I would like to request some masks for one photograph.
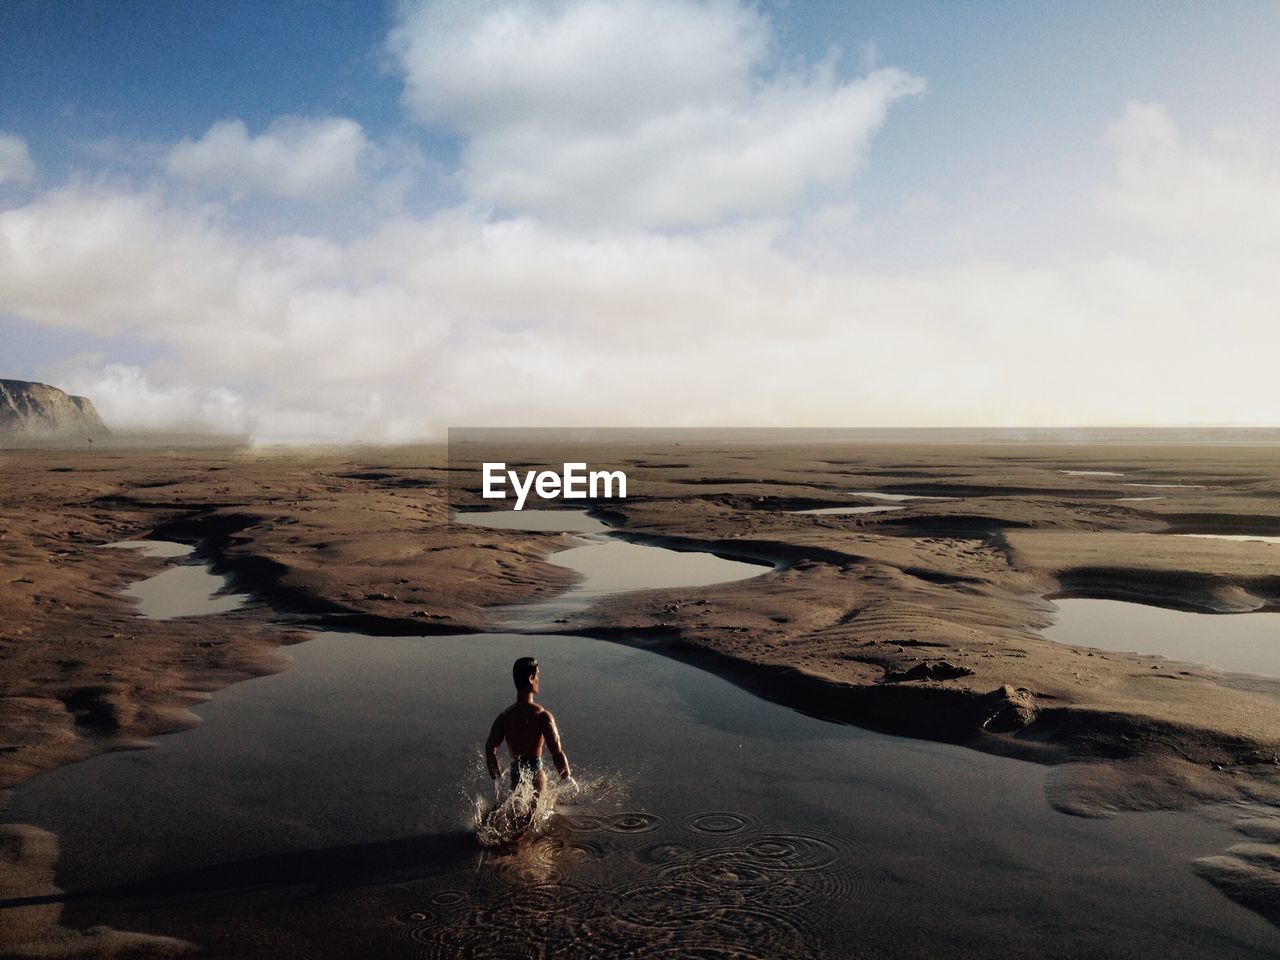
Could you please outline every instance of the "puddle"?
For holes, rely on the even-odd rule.
[[[1209,614],[1192,613],[1121,601],[1096,599],[1054,599],[1058,611],[1056,623],[1042,633],[1053,641],[1108,651],[1154,654],[1173,660],[1209,665],[1225,671],[1280,677],[1280,617],[1273,613]]]
[[[916,495],[896,494],[891,494],[874,491],[850,491],[849,495],[858,497],[891,501],[900,502],[919,500],[935,500],[940,498]]]
[[[1200,534],[1175,534],[1178,536],[1191,537],[1205,539],[1211,539],[1241,542],[1249,542],[1280,543],[1280,536],[1246,535]]]
[[[291,955],[327,960],[354,955],[623,957],[847,957],[851,946],[874,956],[1275,957],[1280,931],[1197,878],[1190,861],[1232,842],[1228,826],[1189,813],[1154,813],[1090,820],[1059,815],[1045,800],[1047,768],[943,744],[904,739],[828,723],[757,698],[723,679],[655,653],[580,637],[501,633],[460,637],[386,637],[321,633],[285,651],[293,663],[282,673],[235,684],[195,708],[205,722],[193,730],[155,740],[152,749],[103,755],[41,775],[12,791],[8,818],[53,830],[62,837],[58,884],[84,895],[66,905],[67,924],[142,929],[193,939],[216,957],[278,957],[284,941]],[[557,814],[549,833],[500,856],[480,849],[469,827],[473,800],[491,790],[479,751],[493,717],[511,701],[510,663],[527,654],[542,661],[542,701],[553,710],[583,792]],[[586,576],[578,589],[600,595],[678,578],[687,587],[742,563],[600,539],[556,556]],[[106,888],[149,879],[151,886],[110,893]],[[671,566],[681,557],[707,565]]]
[[[593,533],[576,537],[577,545],[549,556],[548,561],[577,573],[580,579],[567,591],[539,602],[495,608],[492,612],[505,625],[526,630],[550,625],[585,609],[604,596],[620,592],[702,586],[745,579],[767,573],[771,566],[723,558],[709,553],[680,551],[626,542],[606,534]],[[535,516],[527,520],[528,526],[521,526],[521,517],[529,518],[530,510],[502,515],[505,529],[549,530],[547,516]],[[598,523],[580,511],[537,511],[531,513],[561,515],[563,524]],[[566,525],[557,529],[575,529]]]
[[[792,513],[800,515],[846,515],[869,514],[905,509],[901,505],[873,505],[871,506],[841,507],[833,507],[791,511]]]
[[[127,587],[122,593],[138,602],[138,615],[150,619],[166,619],[222,613],[237,609],[249,599],[247,595],[228,593],[229,585],[227,578],[210,573],[202,563],[189,563],[169,568],[150,578]],[[169,558],[189,557],[195,549],[189,545],[165,541],[138,540],[104,545],[109,548],[141,550],[148,557]]]
[[[1205,485],[1195,485],[1179,483],[1150,483],[1131,482],[1123,484],[1124,486],[1154,489],[1175,489],[1198,490],[1206,489]]]
[[[1136,502],[1161,500],[1168,499],[1164,496],[1155,495],[1157,496],[1142,496],[1122,497],[1116,498],[1118,502]]]
[[[457,522],[486,528],[518,530],[530,532],[559,532],[604,533],[611,528],[583,511],[563,510],[505,510],[501,511],[484,511],[454,512],[453,519]]]
[[[1092,476],[1115,477],[1121,477],[1127,475],[1121,472],[1092,470],[1058,470],[1059,473],[1070,476]]]
[[[106,549],[124,549],[137,550],[147,557],[160,558],[172,558],[189,556],[194,550],[192,546],[181,543],[166,541],[144,540],[130,540],[101,545]]]
[[[750,578],[766,572],[772,567],[723,558],[707,553],[684,552],[613,540],[587,543],[553,555],[550,560],[579,574],[583,579],[565,595],[564,599],[593,598],[620,592],[681,587],[695,587]]]
[[[482,955],[627,956],[846,957],[851,942],[877,956],[1275,956],[1280,932],[1195,877],[1189,861],[1231,842],[1228,827],[1184,814],[1141,814],[1099,821],[1062,816],[1044,801],[1046,768],[940,744],[901,739],[823,722],[761,700],[712,675],[653,653],[583,638],[496,634],[470,637],[391,638],[327,633],[287,650],[293,662],[285,673],[233,685],[199,708],[204,724],[145,751],[104,755],[40,776],[14,791],[9,816],[54,830],[63,838],[59,883],[78,892],[159,876],[153,897],[88,897],[67,908],[74,922],[179,932],[227,956],[275,956],[257,924],[281,925],[294,956],[342,957],[356,928],[364,955]],[[467,829],[471,798],[490,789],[478,754],[492,717],[511,700],[510,663],[524,654],[542,662],[543,700],[554,712],[584,794],[560,809],[554,830],[512,855],[483,854]]]

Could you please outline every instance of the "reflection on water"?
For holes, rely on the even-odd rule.
[[[1244,535],[1202,534],[1179,534],[1178,536],[1192,537],[1206,539],[1212,539],[1242,542],[1280,543],[1280,536]]]
[[[904,509],[898,505],[873,505],[871,506],[837,507],[820,508],[801,510],[791,512],[802,515],[846,515],[869,514]]]
[[[645,957],[1052,956],[1273,957],[1280,948],[1280,933],[1194,877],[1188,861],[1228,843],[1226,827],[1189,814],[1146,814],[1096,821],[1061,816],[1046,804],[1044,768],[947,745],[901,739],[827,723],[755,697],[722,679],[655,653],[578,637],[510,634],[422,638],[323,633],[289,650],[289,670],[231,686],[197,709],[205,723],[143,751],[107,754],[39,776],[14,790],[8,814],[62,835],[61,885],[90,894],[67,905],[67,922],[81,928],[103,923],[188,937],[214,956],[340,958],[354,956]],[[474,797],[493,795],[479,751],[493,717],[511,701],[510,664],[528,654],[542,663],[542,700],[553,710],[582,789],[560,797],[544,831],[511,851],[484,850],[473,834]],[[645,563],[630,553],[623,573],[588,570],[594,585],[648,583]],[[150,889],[91,893],[143,878],[161,878]],[[640,547],[667,561],[687,555]]]
[[[137,550],[147,557],[160,558],[172,558],[189,556],[195,548],[186,544],[168,541],[144,540],[130,540],[101,545],[106,549],[126,549]]]
[[[1154,654],[1174,660],[1210,665],[1228,671],[1280,677],[1280,618],[1272,613],[1210,614],[1191,613],[1120,601],[1095,599],[1055,599],[1058,612],[1055,624],[1043,632],[1050,640],[1109,651]]]
[[[850,495],[865,498],[902,502],[915,500],[938,499],[938,498],[915,495],[897,494],[892,494],[875,491],[850,491]]]
[[[575,596],[595,598],[607,594],[627,591],[699,586],[742,579],[759,575],[771,568],[767,566],[722,558],[712,554],[677,551],[614,540],[598,539],[553,555],[549,561],[578,573],[583,578],[572,592]]]
[[[722,558],[711,554],[671,550],[598,537],[581,537],[581,545],[551,555],[548,561],[574,571],[581,579],[567,591],[541,602],[493,608],[489,611],[497,621],[510,628],[535,629],[580,613],[605,596],[626,591],[700,586],[746,579],[769,571],[767,566]]]
[[[545,627],[583,611],[603,597],[620,592],[700,586],[735,581],[757,576],[771,569],[765,565],[722,558],[710,553],[683,551],[626,542],[609,534],[585,533],[575,538],[575,546],[549,555],[548,561],[577,573],[579,580],[567,591],[540,602],[493,608],[489,611],[496,620],[508,628],[533,629]],[[578,525],[598,524],[601,529],[609,529],[580,511],[524,511],[499,514],[506,529],[549,531],[552,519],[561,524],[553,529],[576,530]]]
[[[719,678],[653,653],[577,637],[515,636],[416,638],[323,634],[290,650],[290,670],[232,686],[198,708],[206,723],[142,752],[109,754],[38,777],[15,791],[9,815],[62,833],[61,883],[79,891],[161,874],[167,899],[142,911],[128,897],[90,898],[68,908],[77,924],[107,923],[187,934],[220,956],[267,955],[257,924],[288,929],[289,956],[342,957],[357,930],[364,955],[392,955],[407,939],[436,956],[624,957],[629,956],[848,957],[851,944],[879,956],[1274,957],[1280,933],[1194,876],[1189,861],[1229,843],[1228,828],[1184,814],[1143,814],[1096,822],[1063,816],[1046,805],[1045,768],[940,744],[900,739],[822,722],[755,697]],[[542,660],[543,701],[554,711],[582,789],[537,840],[502,855],[462,842],[476,793],[490,790],[479,752],[491,719],[511,700],[510,663],[524,654]]]
[[[866,874],[844,838],[813,833],[768,833],[749,816],[712,810],[670,825],[651,823],[652,829],[621,837],[606,821],[564,828],[542,839],[523,861],[498,862],[491,884],[479,891],[455,891],[446,903],[433,902],[399,917],[408,938],[436,948],[441,956],[469,956],[477,948],[500,951],[494,955],[527,956],[533,944],[556,944],[555,952],[600,957],[675,957],[806,958],[832,954],[805,915],[856,908],[877,886]],[[606,857],[630,878],[623,884],[597,882]],[[665,829],[665,838],[654,843],[653,830]],[[715,825],[713,831],[700,828],[699,821]]]
[[[458,511],[453,513],[454,520],[459,523],[495,529],[507,529],[534,532],[560,532],[603,533],[610,529],[607,525],[580,510],[504,510],[500,511]]]
[[[221,613],[239,608],[248,599],[246,595],[227,593],[229,582],[227,578],[210,573],[204,565],[188,563],[168,569],[152,577],[129,586],[121,593],[137,601],[139,615],[149,619],[165,619]],[[104,545],[111,548],[139,549],[148,557],[173,558],[190,556],[194,548],[185,544],[163,541],[137,540]]]
[[[1123,472],[1092,470],[1060,470],[1057,472],[1070,476],[1095,476],[1118,477],[1126,476]]]

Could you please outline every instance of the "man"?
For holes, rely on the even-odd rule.
[[[535,802],[545,788],[546,780],[541,754],[544,742],[563,781],[571,777],[569,762],[561,744],[553,715],[533,700],[540,690],[540,674],[538,660],[525,656],[514,662],[512,674],[517,693],[517,701],[495,719],[486,743],[487,764],[491,777],[497,779],[501,773],[497,750],[505,740],[512,759],[510,770],[512,789],[518,788],[522,775],[527,774],[532,778]]]

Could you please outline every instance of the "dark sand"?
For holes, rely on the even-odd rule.
[[[1242,611],[1280,606],[1280,552],[1267,545],[1157,535],[1171,532],[1280,535],[1280,450],[1265,447],[832,445],[811,447],[625,448],[602,450],[592,459],[629,470],[631,499],[603,504],[599,516],[637,540],[772,564],[777,568],[747,582],[618,596],[571,617],[562,631],[621,640],[699,664],[773,700],[825,717],[1058,764],[1052,799],[1064,811],[1095,816],[1128,809],[1174,809],[1208,801],[1280,800],[1278,682],[1057,645],[1038,634],[1053,616],[1046,595],[1136,600],[1189,610]],[[229,683],[282,668],[276,648],[315,626],[388,634],[459,634],[491,627],[486,608],[542,599],[567,586],[573,575],[543,558],[570,543],[567,535],[496,530],[450,523],[444,451],[407,448],[313,453],[11,451],[0,455],[7,490],[0,508],[0,783],[11,786],[43,770],[191,725],[189,706]],[[120,588],[164,567],[164,561],[95,546],[143,536],[194,542],[255,601],[235,612],[176,621],[141,621]],[[1274,821],[1255,815],[1240,824],[1242,845],[1200,867],[1233,896],[1272,919],[1280,918]],[[19,830],[3,847],[13,865],[9,895],[50,884],[49,842]],[[858,515],[802,515],[792,511],[875,503],[848,496],[852,490],[946,498],[904,502],[903,509]],[[1132,483],[1173,484],[1158,500],[1122,500],[1149,492]],[[1063,474],[1064,470],[1121,472],[1125,475]]]

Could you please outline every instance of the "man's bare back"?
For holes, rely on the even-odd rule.
[[[526,773],[532,778],[536,794],[540,794],[545,787],[546,779],[542,766],[541,752],[545,744],[563,781],[570,778],[570,768],[553,715],[533,700],[540,688],[540,673],[537,661],[531,658],[520,658],[513,667],[513,679],[517,688],[517,700],[495,719],[486,742],[486,760],[491,777],[497,779],[501,772],[497,751],[505,741],[512,759],[511,780],[513,790]]]

